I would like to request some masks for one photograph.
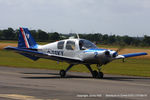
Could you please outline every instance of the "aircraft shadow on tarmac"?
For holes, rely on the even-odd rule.
[[[150,80],[150,78],[148,77],[141,77],[129,76],[125,76],[117,75],[119,76],[115,75],[108,75],[104,76],[103,80],[109,80],[122,81],[126,81],[141,80]],[[38,75],[36,76],[23,77],[21,78],[31,79],[62,79],[62,78],[60,78],[59,74],[57,73],[23,73],[21,74],[25,74]],[[93,79],[93,77],[88,75],[87,76],[83,75],[84,76],[78,75],[73,75],[67,74],[65,78],[63,78],[63,79],[70,79],[75,78],[73,79],[78,78],[89,79]],[[46,75],[46,76],[39,76],[40,75]],[[52,76],[47,76],[48,75],[50,75]]]
[[[29,74],[33,75],[37,75],[39,76],[27,77],[23,77],[21,78],[34,79],[61,79],[59,74],[57,73],[21,73],[24,74]],[[90,76],[83,76],[75,75],[71,75],[67,74],[65,78],[63,78],[64,80],[66,78],[67,79],[71,78],[69,79],[74,78],[93,78]],[[41,76],[41,77],[38,75],[47,75],[45,76]],[[49,75],[51,76],[46,76]]]

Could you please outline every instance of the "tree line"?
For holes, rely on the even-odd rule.
[[[86,39],[91,41],[97,44],[112,45],[121,45],[138,46],[150,46],[150,36],[145,35],[144,37],[132,37],[125,35],[127,36],[112,35],[97,33],[91,33],[93,34],[88,33],[90,34],[79,34],[80,38]],[[74,34],[63,34],[56,32],[46,32],[42,30],[30,30],[31,33],[34,38],[37,42],[51,42],[59,40],[66,39],[73,35],[75,36],[75,32]],[[19,30],[15,30],[12,28],[7,28],[9,29],[0,30],[0,40],[18,40],[18,38]]]
[[[56,32],[48,33],[44,31],[39,29],[40,30],[29,30],[31,34],[37,42],[50,42],[58,40],[60,40],[60,34]],[[19,29],[15,30],[12,28],[7,28],[9,29],[0,30],[0,40],[18,40],[19,30],[17,30]]]

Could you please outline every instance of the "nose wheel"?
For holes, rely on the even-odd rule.
[[[60,72],[59,73],[61,78],[65,78],[66,77],[66,73],[75,65],[73,64],[72,64],[68,66],[66,70],[60,70]]]

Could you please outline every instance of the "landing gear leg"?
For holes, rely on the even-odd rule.
[[[60,70],[60,74],[59,72],[61,78],[64,78],[66,75],[67,71],[68,71],[72,68],[74,64],[72,64],[68,66],[66,70]]]
[[[97,78],[103,78],[104,75],[102,71],[101,73],[101,65],[98,64],[97,66],[98,70],[98,73]]]
[[[91,73],[94,79],[95,78],[96,78],[98,74],[99,73],[95,70],[93,71],[90,65],[86,64],[85,66],[88,68]]]

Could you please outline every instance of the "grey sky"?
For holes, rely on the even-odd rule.
[[[11,27],[16,29],[21,26],[30,28],[31,29],[41,29],[48,32],[55,31],[63,33],[67,33],[71,31],[74,32],[84,33],[99,32],[105,34],[129,35],[132,36],[141,36],[146,35],[144,34],[150,35],[150,0],[0,0],[0,29]]]

